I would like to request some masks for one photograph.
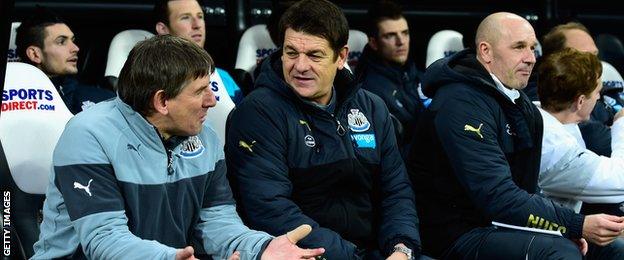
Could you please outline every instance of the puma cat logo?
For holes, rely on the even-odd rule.
[[[468,124],[465,125],[464,128],[465,131],[475,132],[481,139],[483,139],[483,135],[481,133],[481,129],[483,125],[483,123],[481,123],[478,128],[476,128]]]
[[[90,196],[92,196],[92,193],[90,191],[90,185],[92,181],[92,179],[91,178],[86,186],[85,186],[77,182],[74,182],[74,189],[81,189],[85,190],[86,193]]]
[[[253,152],[252,148],[253,146],[256,142],[255,140],[250,143],[252,144],[248,144],[244,141],[240,140],[239,142],[239,146],[246,149],[250,152]]]

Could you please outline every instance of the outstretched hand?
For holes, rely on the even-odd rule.
[[[178,249],[176,252],[176,260],[193,260],[197,259],[194,256],[194,251],[193,247],[189,246],[186,247],[182,249]]]
[[[261,257],[262,260],[279,259],[308,259],[312,260],[326,251],[322,248],[310,249],[305,249],[299,248],[296,244],[297,242],[305,237],[310,233],[312,229],[310,225],[304,224],[282,236],[277,237],[270,242]]]

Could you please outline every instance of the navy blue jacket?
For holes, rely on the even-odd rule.
[[[235,181],[232,185],[238,197],[238,205],[245,220],[252,228],[265,231],[274,235],[280,235],[302,224],[311,224],[313,232],[297,245],[304,248],[324,247],[326,259],[356,259],[362,254],[380,250],[382,255],[389,256],[394,245],[403,242],[417,253],[420,247],[417,218],[411,186],[395,141],[393,126],[386,107],[379,97],[359,88],[352,79],[352,75],[346,70],[339,70],[334,81],[336,100],[334,115],[300,98],[285,82],[282,75],[281,52],[278,51],[263,63],[262,71],[256,83],[256,90],[246,97],[233,113],[225,147],[229,176]]]
[[[581,236],[584,216],[574,213],[571,209],[561,208],[549,200],[535,194],[538,190],[537,182],[541,156],[541,145],[543,129],[541,115],[524,93],[514,103],[497,88],[491,76],[477,60],[473,50],[465,50],[450,57],[437,61],[428,68],[423,81],[424,91],[433,101],[421,119],[415,140],[419,148],[412,149],[408,161],[417,201],[424,253],[436,257],[441,256],[459,237],[475,228],[491,226],[491,220],[507,224],[560,231],[566,237],[577,238]]]
[[[396,117],[401,123],[404,129],[403,136],[399,137],[398,142],[401,148],[410,143],[420,115],[424,110],[425,106],[419,95],[418,90],[422,76],[421,72],[417,70],[414,62],[410,60],[403,66],[394,65],[385,63],[367,44],[359,61],[356,73],[356,78],[363,83],[361,87],[381,97],[386,104],[390,113]]]
[[[96,103],[110,99],[116,96],[114,92],[104,89],[79,83],[75,77],[71,76],[59,76],[50,78],[52,82],[58,91],[68,109],[74,114],[76,114]]]

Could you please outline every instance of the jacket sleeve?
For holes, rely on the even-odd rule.
[[[611,157],[600,156],[576,143],[570,144],[563,142],[559,142],[550,149],[544,147],[544,151],[555,149],[559,151],[565,151],[563,156],[555,163],[551,167],[540,174],[540,186],[546,194],[551,196],[579,200],[591,203],[619,203],[624,201],[624,120],[617,120],[613,125],[611,129],[613,150]]]
[[[342,239],[340,235],[329,229],[321,227],[318,223],[304,214],[301,210],[291,199],[293,185],[288,177],[289,171],[286,158],[288,137],[286,133],[287,126],[283,123],[283,115],[269,114],[272,109],[263,107],[255,100],[246,100],[234,112],[226,143],[226,156],[228,164],[228,174],[232,175],[237,183],[240,197],[239,204],[242,209],[244,219],[254,228],[265,231],[274,236],[281,235],[303,224],[308,224],[312,226],[312,232],[297,244],[303,248],[312,248],[323,247],[326,251],[324,255],[326,259],[353,259],[355,252],[355,246],[350,242]]]
[[[214,172],[211,173],[207,181],[199,222],[196,228],[202,239],[204,247],[207,253],[214,256],[219,259],[227,259],[234,252],[239,250],[241,259],[256,259],[262,252],[265,246],[273,237],[264,232],[251,230],[244,225],[236,211],[231,192],[226,176],[226,168],[222,150],[217,152],[221,158],[216,164]]]
[[[64,201],[64,205],[87,258],[92,259],[175,259],[176,249],[151,240],[144,240],[136,236],[129,231],[128,222],[124,208],[124,199],[116,179],[113,166],[108,158],[115,155],[106,153],[100,142],[82,120],[79,124],[74,124],[70,121],[59,141],[54,153],[54,186],[49,189],[58,189]]]
[[[501,112],[486,105],[490,100],[478,95],[459,90],[459,92],[445,92],[453,97],[439,106],[434,125],[439,138],[459,182],[464,188],[473,203],[487,219],[507,224],[560,231],[566,237],[577,238],[581,237],[582,227],[584,216],[575,213],[570,209],[558,207],[551,201],[535,194],[530,194],[516,185],[511,176],[511,170],[505,155],[499,144],[498,133],[502,132],[497,124],[496,117],[503,116]],[[527,174],[538,174],[538,172]]]
[[[410,182],[408,178],[406,169],[396,143],[395,134],[391,120],[386,107],[380,99],[376,104],[376,110],[378,114],[374,123],[382,125],[381,142],[381,156],[382,214],[382,220],[379,239],[380,247],[384,256],[389,256],[393,250],[394,246],[399,243],[403,243],[413,250],[414,255],[419,255],[421,247],[418,225],[418,217],[416,213],[414,194]]]

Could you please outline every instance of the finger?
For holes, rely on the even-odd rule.
[[[322,255],[325,251],[325,249],[323,248],[318,248],[314,249],[305,249],[303,253],[303,258],[314,258],[314,257]]]
[[[233,253],[228,259],[229,260],[240,260],[240,252],[237,251]]]
[[[298,243],[297,242],[305,237],[311,232],[312,228],[309,224],[304,224],[291,231],[289,231],[286,235],[290,242],[294,244]]]
[[[624,217],[615,216],[613,215],[601,214],[603,218],[607,219],[611,221],[620,223],[624,222]]]

